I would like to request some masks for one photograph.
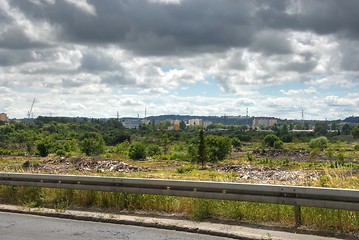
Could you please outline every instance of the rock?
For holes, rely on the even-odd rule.
[[[22,167],[25,168],[29,168],[30,166],[30,161],[28,160],[22,164]]]

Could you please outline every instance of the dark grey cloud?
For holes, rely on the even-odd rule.
[[[90,14],[66,1],[55,1],[54,4],[42,1],[42,5],[23,0],[12,0],[8,2],[23,12],[26,16],[34,21],[47,21],[58,29],[57,37],[60,41],[84,44],[117,44],[140,55],[183,55],[201,52],[215,52],[222,51],[231,47],[245,47],[252,46],[253,50],[262,52],[266,54],[283,54],[291,52],[291,46],[279,35],[266,36],[255,34],[263,30],[274,29],[278,31],[285,30],[300,30],[311,31],[321,34],[335,34],[340,33],[344,36],[359,36],[359,19],[356,14],[359,7],[359,0],[347,0],[343,1],[333,0],[294,1],[284,0],[252,0],[234,1],[226,0],[220,1],[212,0],[184,0],[179,4],[157,4],[144,0],[103,1],[95,0],[89,0],[88,3],[94,6],[97,15]]]
[[[48,47],[49,45],[45,43],[34,40],[31,39],[24,31],[20,26],[13,26],[8,28],[4,31],[5,32],[0,33],[0,48],[7,49],[28,49],[39,48]]]
[[[36,61],[35,55],[33,51],[27,50],[4,50],[0,49],[0,67],[14,66],[19,65],[24,63]]]
[[[146,1],[133,0],[129,1],[87,1],[96,7],[96,16],[87,13],[64,1],[57,1],[53,4],[44,2],[40,5],[28,1],[14,0],[9,3],[19,9],[29,18],[35,21],[47,21],[59,29],[58,38],[67,41],[79,43],[119,44],[139,54],[161,55],[178,54],[184,51],[188,53],[194,51],[199,52],[218,51],[223,50],[230,46],[247,46],[252,39],[254,30],[251,24],[251,17],[250,13],[255,5],[250,1],[243,1],[239,2],[227,1],[222,3],[215,1],[184,1],[179,5],[165,5],[150,3]]]
[[[94,52],[88,52],[84,53],[81,61],[81,65],[80,70],[91,72],[118,70],[123,68],[120,65],[116,64],[114,59],[109,56],[105,56],[105,55],[96,51],[92,51]]]
[[[122,72],[118,72],[107,76],[106,76],[101,79],[101,83],[104,84],[112,86],[133,86],[136,84],[136,80],[131,78],[130,78],[123,73]]]
[[[250,49],[257,52],[261,52],[265,54],[266,55],[274,55],[289,54],[293,52],[291,44],[287,38],[286,34],[276,31],[261,31],[263,32],[259,32],[254,40]]]
[[[349,41],[344,41],[340,43],[340,48],[342,55],[341,67],[345,70],[350,71],[359,71],[359,42]]]
[[[301,2],[303,10],[303,13],[298,16],[298,20],[300,16],[300,24],[307,29],[312,29],[319,34],[327,34],[340,33],[340,32],[348,34],[350,36],[354,36],[358,37],[359,33],[359,19],[358,17],[359,1],[355,0],[337,1],[339,0],[317,0],[313,1],[303,1]]]

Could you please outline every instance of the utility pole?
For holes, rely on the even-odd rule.
[[[35,98],[34,98],[30,109],[27,114],[27,115],[30,120],[31,116],[32,118],[33,116],[32,112],[35,101]]]

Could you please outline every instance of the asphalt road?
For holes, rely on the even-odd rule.
[[[194,239],[203,240],[223,240],[228,238],[213,237],[211,236],[182,232],[141,227],[104,223],[100,223],[81,221],[53,218],[38,216],[9,213],[0,213],[0,239],[13,240],[50,240],[70,240],[95,239],[118,240],[122,239],[129,240],[142,240],[147,239],[152,240],[158,240],[162,239],[171,240],[190,240]]]

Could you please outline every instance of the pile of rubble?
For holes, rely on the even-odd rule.
[[[50,171],[55,172],[67,172],[70,170],[75,170],[83,172],[146,172],[151,170],[143,167],[133,166],[121,161],[110,160],[106,159],[77,158],[72,158],[60,157],[56,158],[50,159],[43,161],[40,165],[36,166],[36,170],[38,170],[46,172]],[[26,167],[28,164],[25,162],[22,167]]]
[[[285,170],[275,167],[255,165],[246,165],[242,164],[234,165],[229,165],[225,164],[225,165],[212,166],[216,171],[233,172],[237,174],[237,180],[240,182],[256,182],[272,184],[276,183],[287,184],[297,184],[304,183],[310,181],[319,179],[322,174],[318,172],[291,171]]]
[[[275,149],[257,149],[252,152],[252,154],[256,156],[258,158],[263,157],[270,158],[274,158],[287,157],[291,160],[300,161],[306,161],[310,160],[311,156],[311,152],[307,150],[295,150]],[[320,155],[322,154],[317,153],[316,155],[316,159],[321,159],[324,157]]]
[[[259,150],[254,150],[253,153],[254,154],[258,156],[266,156],[270,157],[283,156],[308,156],[310,155],[310,151],[306,150],[294,150],[276,149],[257,149]]]

